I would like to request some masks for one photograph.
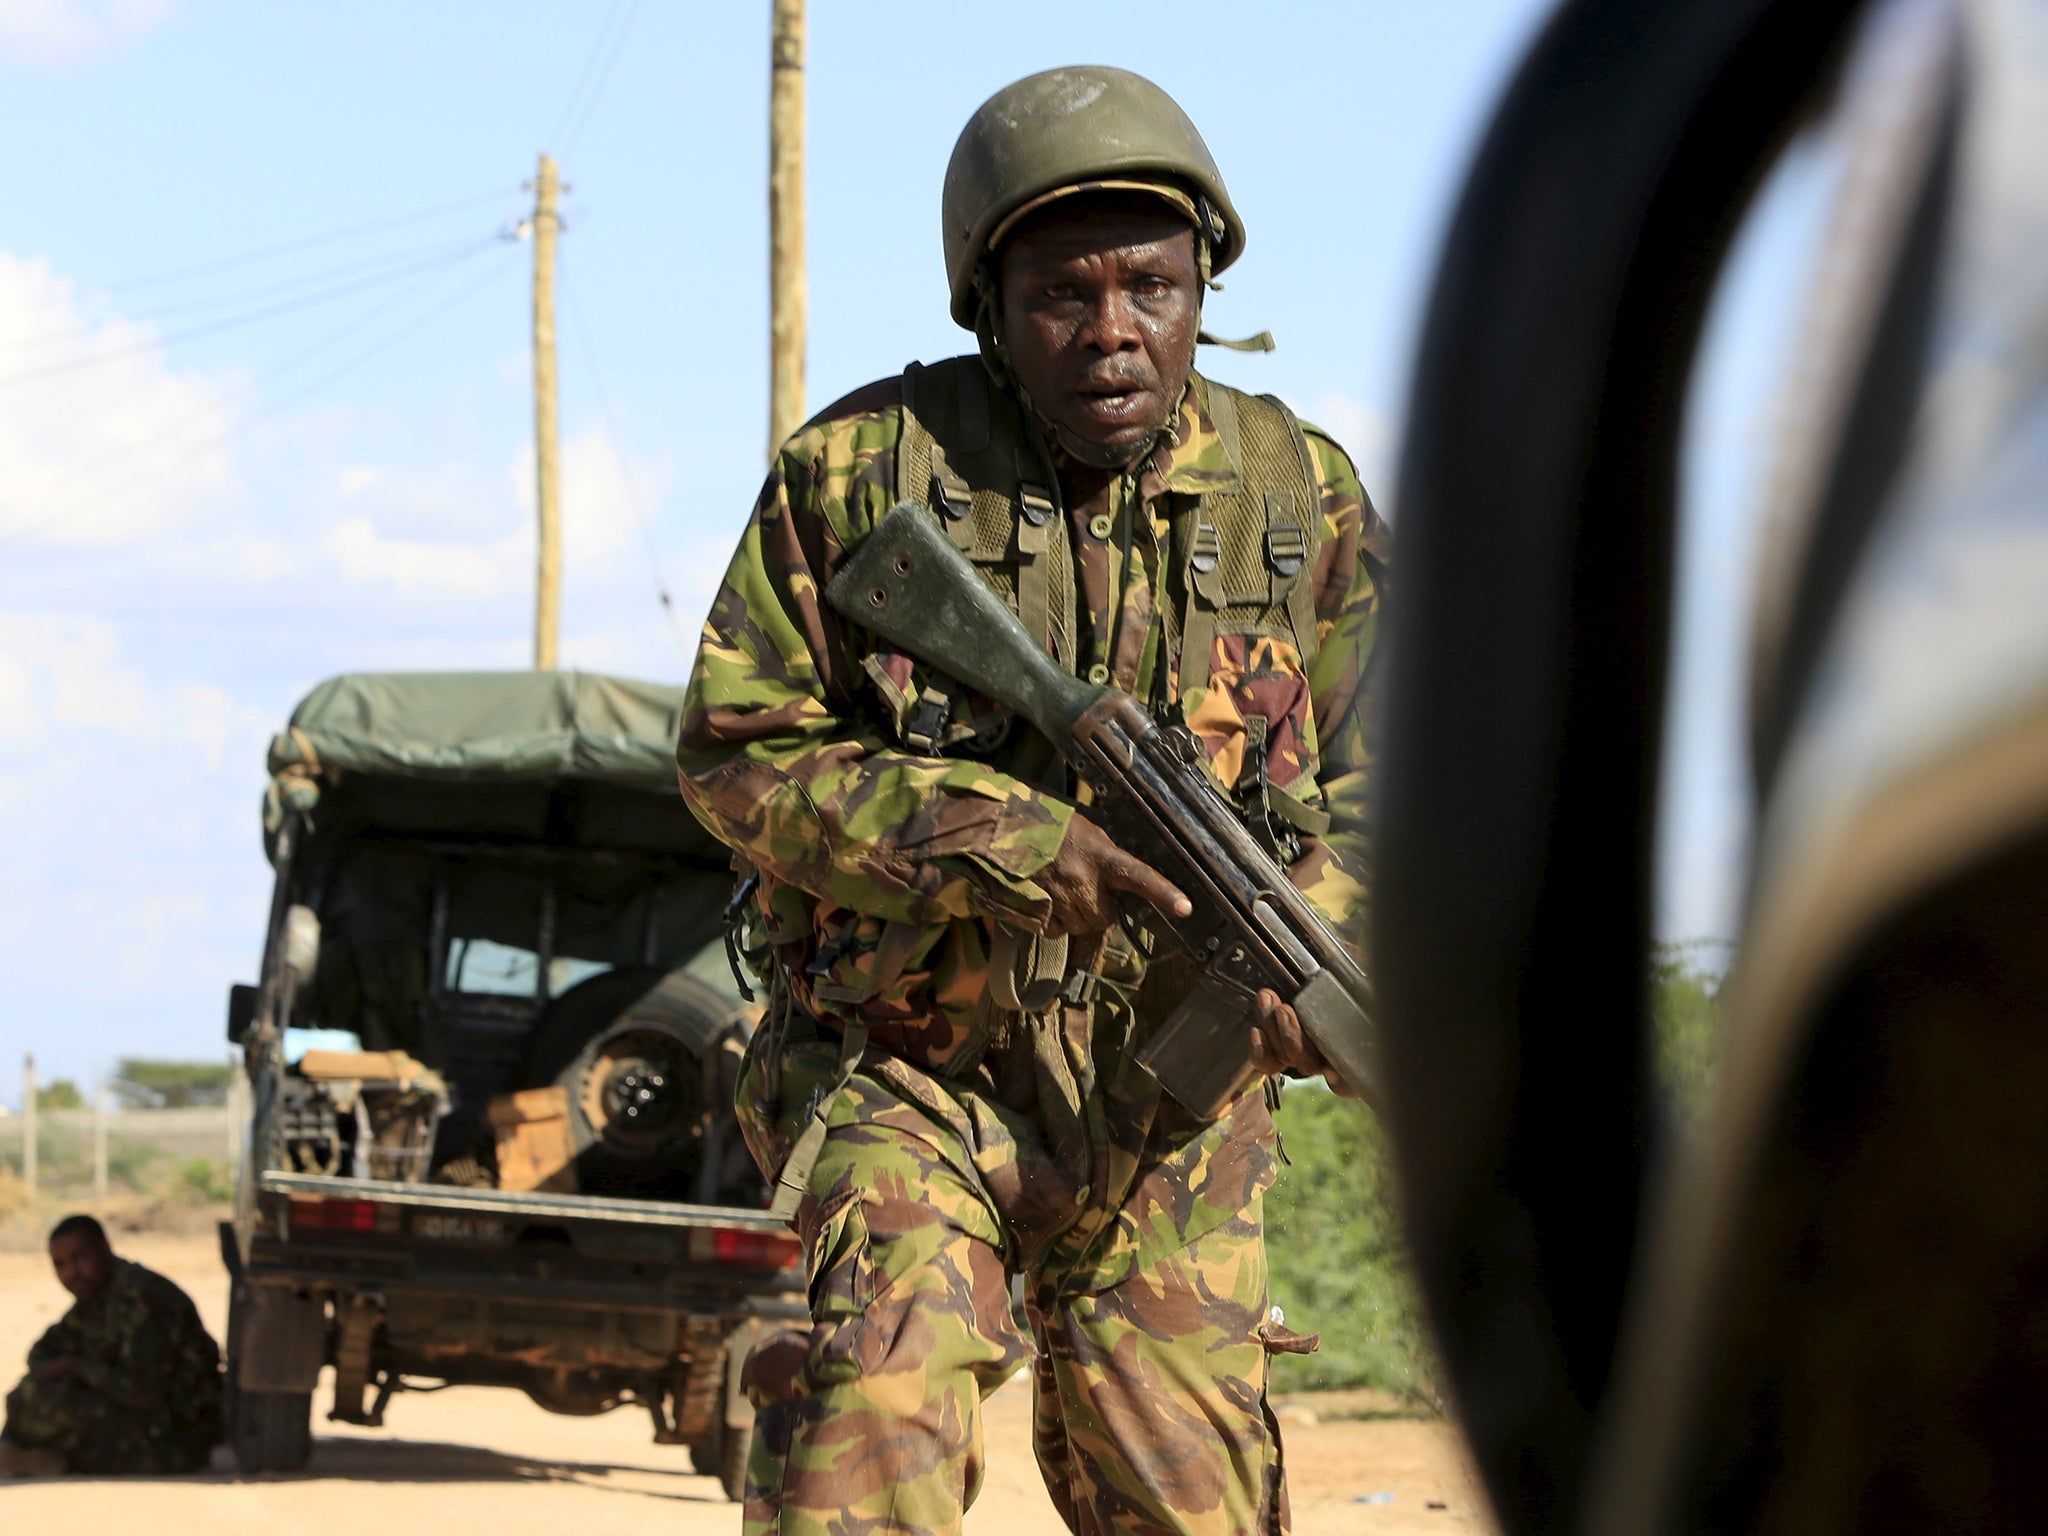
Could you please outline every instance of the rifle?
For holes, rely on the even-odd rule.
[[[1137,701],[1120,691],[1090,684],[1062,672],[924,510],[906,501],[886,513],[825,589],[826,600],[844,617],[1022,717],[1051,741],[1094,792],[1088,812],[1119,846],[1154,866],[1189,897],[1191,916],[1147,915],[1147,925],[1173,939],[1201,967],[1195,984],[1140,1052],[1138,1061],[1182,1106],[1212,1118],[1250,1078],[1249,1039],[1259,989],[1271,989],[1293,1006],[1308,1037],[1347,1085],[1377,1103],[1372,984],[1364,971],[1248,829],[1204,770],[1202,746],[1184,726],[1161,728]]]

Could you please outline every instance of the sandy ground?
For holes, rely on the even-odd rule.
[[[739,1531],[739,1515],[711,1479],[690,1474],[685,1452],[653,1445],[645,1416],[629,1408],[596,1420],[551,1416],[510,1390],[455,1389],[394,1400],[383,1431],[327,1424],[323,1399],[315,1400],[316,1447],[309,1471],[295,1476],[238,1477],[221,1451],[212,1474],[173,1480],[125,1479],[0,1483],[0,1528],[10,1533],[129,1530],[160,1536],[259,1536],[360,1523],[384,1536],[442,1536],[456,1530],[643,1536],[651,1529],[709,1535]],[[1479,1495],[1452,1429],[1442,1422],[1410,1419],[1332,1420],[1342,1401],[1301,1398],[1281,1405],[1296,1531],[1305,1536],[1384,1536],[1489,1530]],[[1026,1536],[1063,1530],[1038,1480],[1029,1445],[1029,1397],[1013,1384],[988,1403],[989,1476],[965,1527],[970,1536]],[[0,1373],[12,1380],[29,1345],[68,1303],[40,1254],[0,1254]],[[168,1275],[187,1289],[217,1337],[225,1324],[226,1281],[210,1238],[135,1236],[116,1241],[120,1252]]]

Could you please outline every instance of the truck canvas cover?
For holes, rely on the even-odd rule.
[[[684,691],[660,684],[571,671],[537,672],[347,674],[320,684],[297,706],[287,730],[273,739],[268,760],[273,774],[328,768],[392,776],[455,779],[578,778],[672,794],[676,784],[674,753]]]
[[[658,849],[724,861],[721,853],[688,813],[677,789],[673,756],[684,696],[679,687],[589,673],[569,672],[361,673],[335,677],[310,692],[269,747],[270,792],[264,820],[268,844],[287,802],[319,824],[340,813],[354,827],[489,838],[562,840],[561,817],[575,816],[574,839],[600,846]]]

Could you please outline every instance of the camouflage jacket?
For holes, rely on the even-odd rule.
[[[119,1422],[140,1422],[147,1445],[103,1449],[118,1462],[144,1468],[182,1464],[217,1442],[220,1429],[221,1378],[219,1349],[205,1329],[191,1300],[174,1282],[132,1261],[117,1258],[105,1289],[91,1301],[77,1303],[42,1335],[28,1355],[31,1371],[63,1356],[76,1361],[72,1377],[116,1411]]]
[[[1034,877],[1053,860],[1075,807],[1040,743],[1010,737],[979,757],[920,755],[902,743],[925,669],[894,653],[871,654],[820,597],[840,562],[893,503],[902,393],[893,379],[861,390],[798,432],[778,454],[707,621],[686,702],[677,755],[683,793],[699,819],[755,869],[768,937],[800,1009],[830,1026],[857,1013],[874,1045],[942,1074],[984,1027],[990,925],[1041,926],[1049,899]],[[1296,881],[1329,918],[1355,932],[1365,899],[1367,741],[1357,703],[1377,627],[1387,535],[1344,452],[1322,431],[1306,429],[1321,481],[1322,534],[1313,583],[1321,646],[1307,676],[1287,639],[1219,634],[1206,688],[1181,698],[1171,638],[1177,593],[1160,594],[1160,573],[1178,569],[1170,548],[1175,513],[1238,473],[1193,384],[1164,443],[1137,469],[1067,508],[1082,623],[1073,671],[1109,681],[1156,708],[1179,708],[1208,749],[1214,774],[1227,789],[1245,768],[1247,715],[1263,714],[1268,779],[1331,815],[1331,828],[1293,868]],[[1127,947],[1113,943],[1097,968],[1133,970]],[[911,941],[882,942],[890,926]]]

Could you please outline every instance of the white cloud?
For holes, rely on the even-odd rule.
[[[591,427],[567,439],[561,451],[562,507],[565,562],[610,557],[633,545],[640,536],[647,510],[658,502],[667,477],[661,467],[649,462],[629,463],[607,432]],[[534,455],[529,443],[511,466],[514,499],[521,511],[531,518],[536,506]]]
[[[513,456],[499,494],[490,495],[463,466],[446,465],[424,472],[352,464],[339,481],[352,506],[374,501],[376,510],[351,513],[330,526],[320,546],[346,581],[463,601],[481,601],[521,594],[533,583],[536,545],[533,451],[530,444]],[[623,563],[637,561],[646,509],[659,501],[665,475],[657,464],[630,460],[603,430],[591,428],[571,436],[562,448],[563,556],[566,583],[578,585],[615,574]],[[399,524],[410,530],[429,528],[444,536],[422,537],[390,531]]]
[[[189,890],[146,893],[129,903],[124,935],[110,947],[122,974],[132,980],[145,981],[162,971],[169,952],[205,927],[211,910],[205,897]]]
[[[241,534],[210,541],[196,552],[205,568],[214,574],[251,586],[275,585],[299,573],[303,559],[281,540],[262,534]]]
[[[212,681],[196,680],[197,658],[127,644],[113,622],[97,614],[0,612],[0,837],[7,849],[7,879],[0,882],[0,946],[20,994],[12,1018],[16,1037],[62,1061],[87,1031],[104,1043],[125,1027],[119,1050],[162,1036],[166,996],[193,999],[170,1014],[197,1014],[260,936],[262,865],[253,834],[263,749],[275,719]]]
[[[329,530],[321,546],[349,582],[385,584],[406,593],[475,600],[500,596],[510,589],[520,570],[531,566],[531,535],[515,531],[487,543],[412,539],[386,536],[368,515],[342,519]]]
[[[233,488],[237,481],[227,440],[232,424],[228,387],[201,373],[172,371],[150,326],[99,313],[43,261],[0,253],[0,536],[14,541],[61,545],[116,546],[160,539],[190,523],[198,512]]]
[[[35,65],[68,65],[94,61],[112,55],[136,43],[176,14],[171,0],[0,0],[0,62]]]
[[[209,684],[182,684],[174,689],[171,696],[180,735],[198,749],[208,772],[219,771],[227,760],[233,745],[264,733],[271,723],[261,711],[238,703],[222,690]]]
[[[245,744],[268,724],[261,712],[235,703],[217,688],[203,684],[157,684],[124,656],[117,631],[105,620],[88,616],[0,613],[0,753],[37,747],[53,736],[104,738],[157,753],[174,744],[192,748],[208,771],[219,767],[237,735]]]

